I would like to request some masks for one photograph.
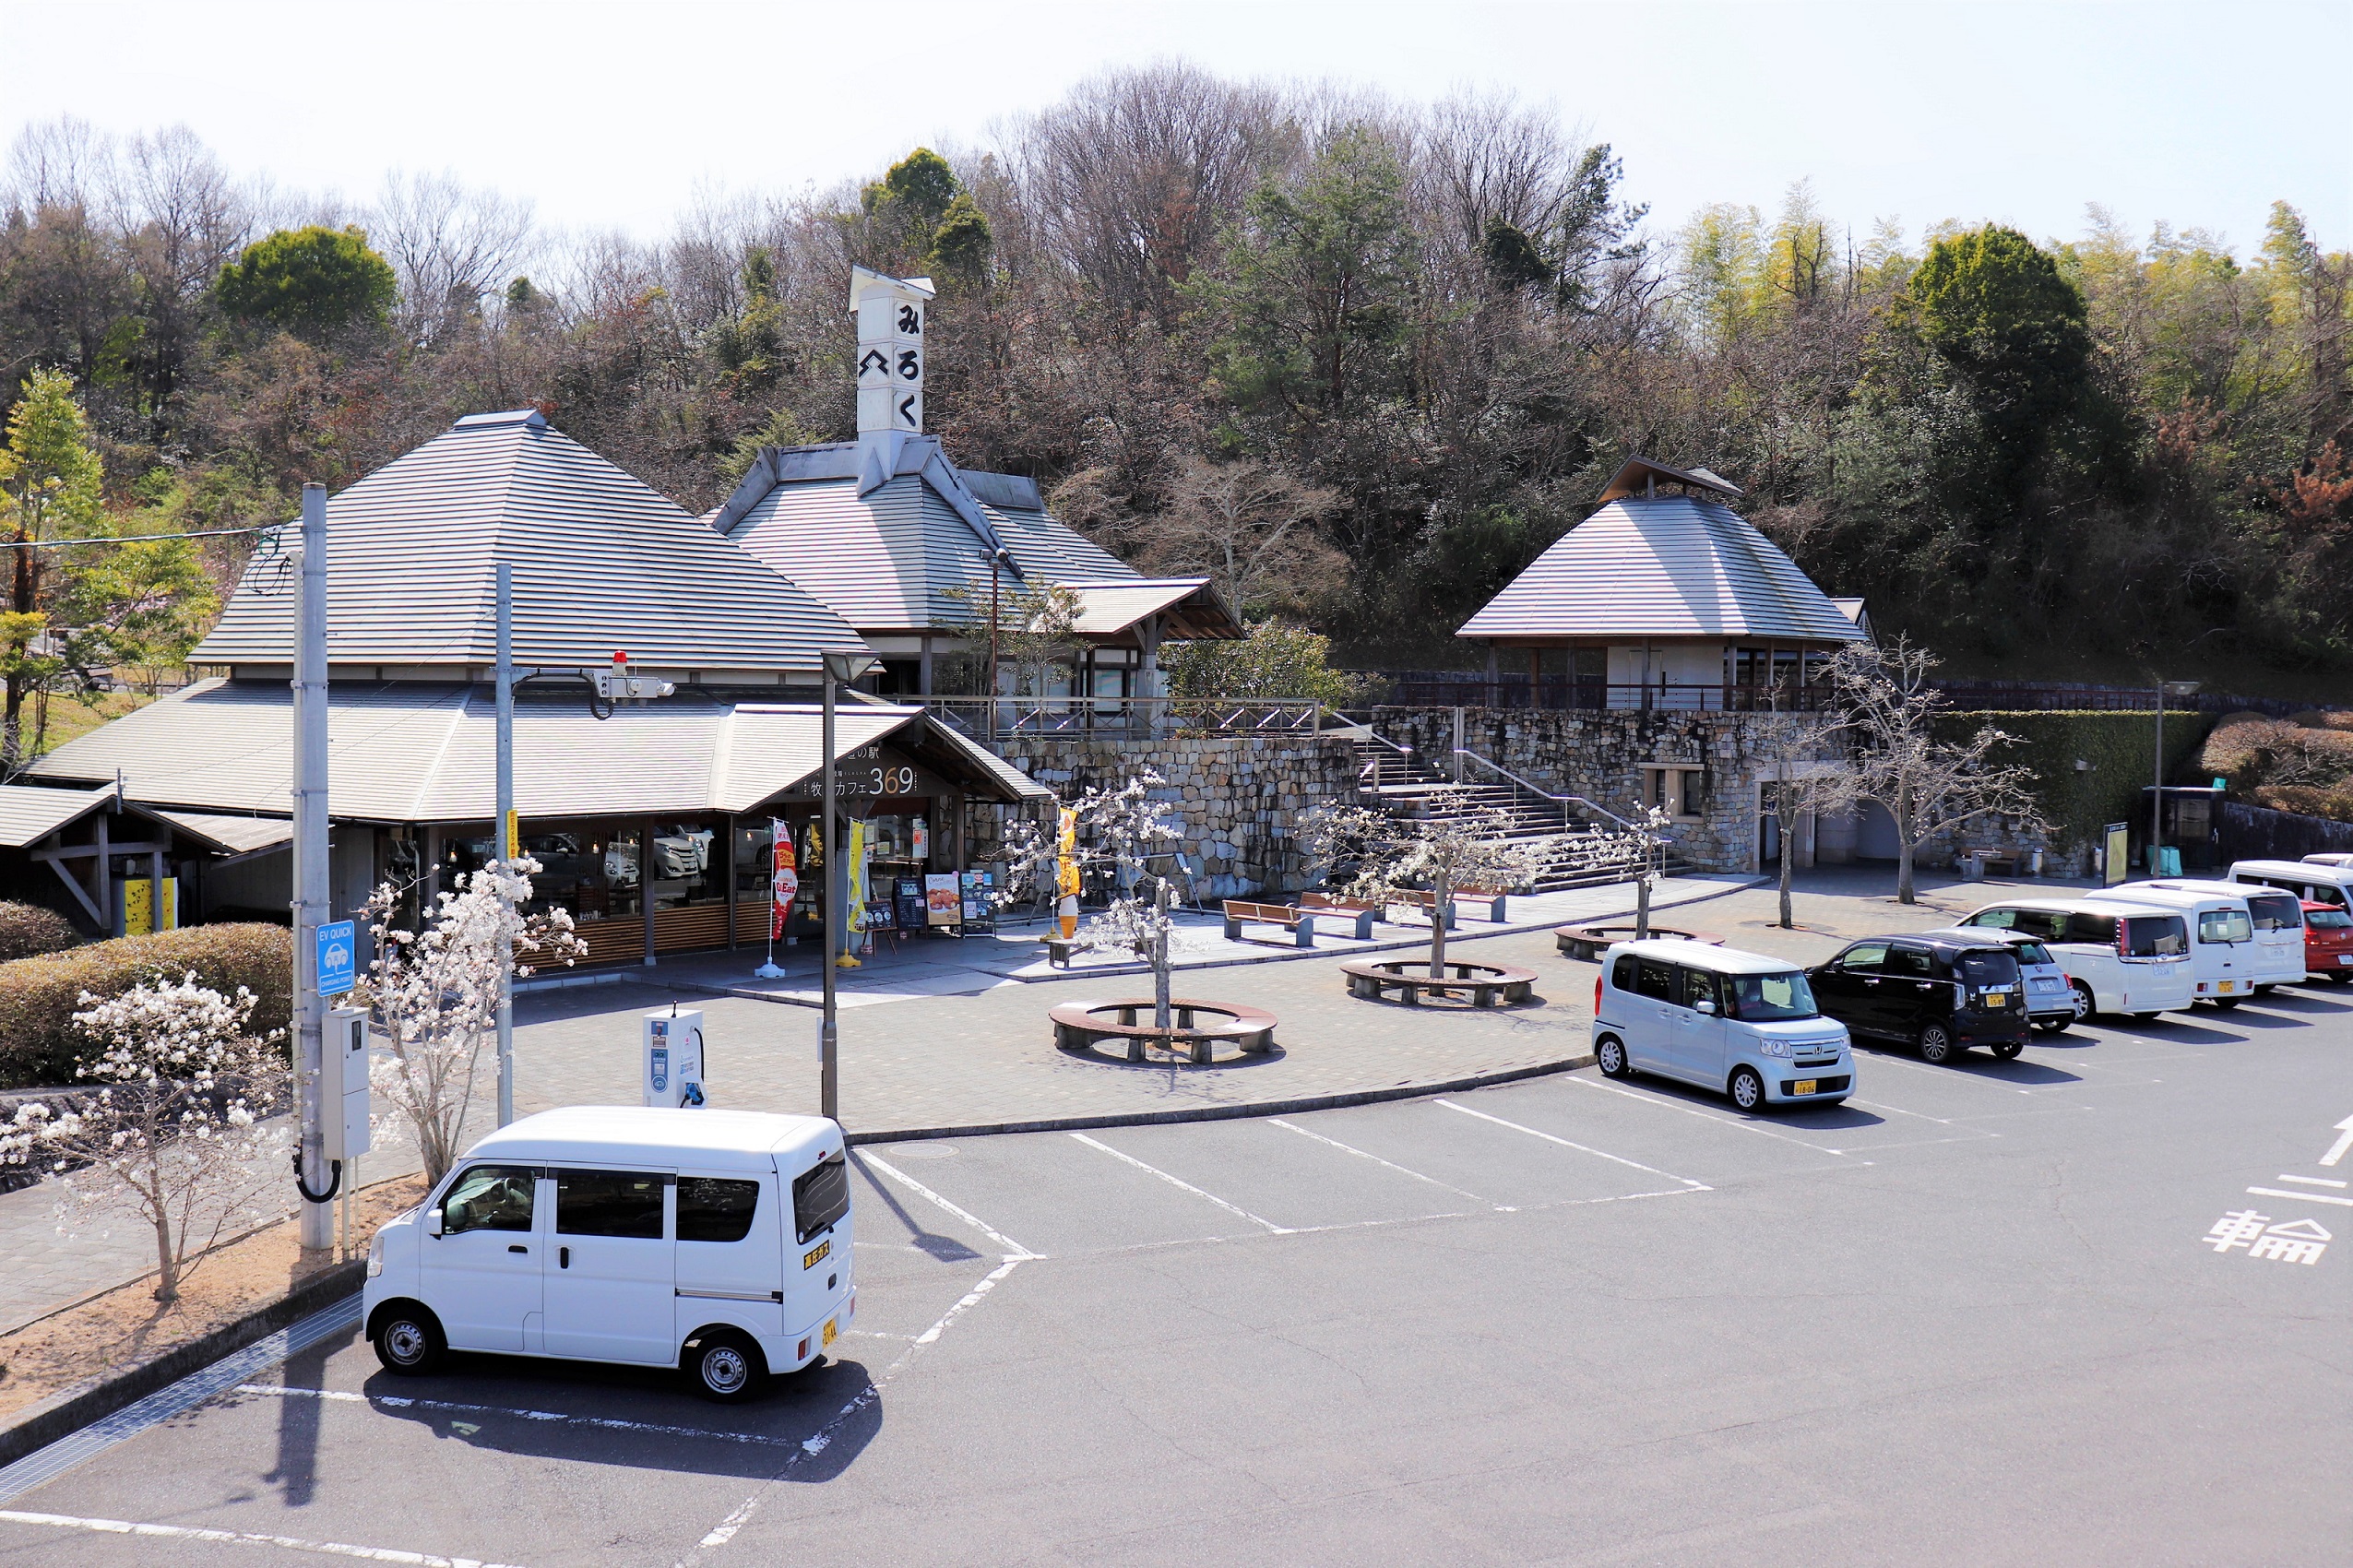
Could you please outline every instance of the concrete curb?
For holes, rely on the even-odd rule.
[[[1426,927],[1406,936],[1343,948],[1278,949],[1244,956],[1224,956],[1178,964],[1174,971],[1182,974],[1204,970],[1423,949],[1431,944]],[[641,974],[624,971],[612,975],[617,981],[684,993],[742,998],[777,1004],[821,1010],[818,1000],[719,983],[668,979],[653,968]],[[1049,984],[1087,978],[1114,978],[1151,973],[1148,964],[1123,962],[1036,974],[1013,973],[997,976],[989,989],[1002,983]],[[1634,913],[1631,907],[1564,922],[1557,920],[1506,923],[1489,930],[1455,932],[1448,936],[1448,945],[1547,931],[1563,923],[1585,924],[1620,920]],[[1753,877],[1669,901],[1652,903],[1653,912],[1705,902],[1767,884],[1771,877]],[[892,999],[916,999],[934,993],[909,992]]]
[[[0,1467],[5,1467],[102,1419],[359,1290],[363,1278],[364,1259],[354,1259],[320,1271],[284,1296],[247,1314],[144,1362],[102,1374],[59,1392],[0,1423]]]
[[[1570,1071],[1593,1064],[1595,1057],[1583,1054],[1447,1080],[1246,1103],[1205,1105],[1151,1111],[1084,1115],[1028,1121],[912,1129],[883,1129],[845,1132],[845,1143],[851,1146],[1057,1131],[1071,1131],[1266,1117],[1373,1104],[1465,1091]]]

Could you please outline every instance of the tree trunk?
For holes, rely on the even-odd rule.
[[[1791,889],[1793,864],[1792,830],[1789,813],[1776,806],[1779,820],[1778,886],[1779,923],[1782,929],[1793,929],[1793,911]]]
[[[1637,880],[1637,908],[1635,921],[1635,941],[1648,940],[1651,886],[1647,853],[1646,849],[1645,861]]]
[[[159,1271],[153,1300],[169,1304],[178,1297],[179,1268],[168,1207],[165,1202],[160,1170],[151,1170],[150,1174],[156,1184],[148,1195],[153,1206],[151,1212],[158,1247]]]
[[[1445,918],[1450,898],[1451,876],[1442,868],[1436,877],[1432,914],[1432,932],[1430,964],[1430,979],[1436,980],[1444,979],[1446,927]]]
[[[1899,798],[1898,803],[1900,808],[1896,822],[1899,844],[1898,902],[1907,906],[1916,903],[1914,874],[1914,858],[1916,847],[1909,791],[1906,790]]]
[[[1164,876],[1159,882],[1153,899],[1160,921],[1154,938],[1152,956],[1155,993],[1155,1028],[1165,1030],[1171,1027],[1171,975],[1169,937],[1170,884]]]

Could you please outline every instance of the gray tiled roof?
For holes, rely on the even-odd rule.
[[[862,448],[854,444],[768,451],[709,523],[743,550],[829,605],[861,631],[917,631],[965,623],[975,607],[947,597],[949,589],[968,585],[984,614],[992,541],[1002,543],[1016,565],[1005,585],[1137,580],[1141,574],[1045,513],[1032,480],[955,469],[931,437],[898,442],[888,469],[861,477]]]
[[[814,706],[736,705],[687,695],[641,706],[621,705],[600,721],[580,697],[531,692],[516,702],[516,807],[527,815],[568,816],[747,810],[822,767],[820,713]],[[130,797],[144,803],[203,812],[283,814],[291,810],[291,691],[281,682],[201,682],[60,747],[32,766],[34,777],[61,781],[111,781],[121,769]],[[330,688],[330,813],[339,818],[411,823],[486,818],[493,814],[495,712],[488,688],[402,683]],[[950,762],[977,796],[1008,801],[1040,797],[1043,790],[916,708],[847,705],[837,717],[838,745],[844,752],[887,736]]]
[[[1727,506],[1694,496],[1661,496],[1654,500],[1628,498],[1612,501],[1564,535],[1456,632],[1463,637],[1764,637],[1844,643],[1860,637],[1858,628],[1780,549]]]
[[[329,499],[329,658],[334,664],[483,665],[494,659],[494,563],[503,558],[513,567],[517,662],[565,666],[605,665],[617,649],[652,669],[816,672],[822,650],[866,651],[862,640],[830,610],[776,572],[720,541],[691,516],[619,469],[525,411],[471,417]],[[281,557],[255,560],[219,624],[190,657],[198,664],[291,663],[297,593]],[[292,552],[299,535],[288,529],[280,547]]]
[[[93,790],[61,789],[24,785],[0,785],[0,846],[22,849],[97,808],[113,795],[112,784]]]

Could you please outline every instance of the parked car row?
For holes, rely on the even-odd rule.
[[[2228,1010],[2251,995],[2312,978],[2353,985],[2353,858],[2337,864],[2325,858],[2309,861],[2240,861],[2224,879],[2169,878],[2130,883],[2085,897],[2027,897],[1982,907],[1952,929],[1864,938],[1810,968],[1755,954],[1677,940],[1619,943],[1606,951],[1596,984],[1593,1037],[1596,1060],[1605,1076],[1655,1074],[1728,1094],[1741,1110],[1797,1102],[1838,1103],[1854,1089],[1853,1036],[1911,1046],[1929,1063],[1944,1063],[1980,1045],[2002,1060],[2016,1058],[2036,1028],[2053,1033],[2101,1013],[2147,1019],[2204,1003]]]

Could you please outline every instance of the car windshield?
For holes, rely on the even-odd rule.
[[[1721,976],[1730,1016],[1747,1023],[1810,1018],[1818,1015],[1809,983],[1803,974],[1793,970],[1786,972]]]
[[[2353,914],[2342,909],[2330,909],[2307,912],[2306,918],[2309,927],[2320,930],[2341,930],[2353,929]]]
[[[2018,961],[2008,952],[1970,951],[1961,955],[1955,966],[1967,983],[1980,987],[2002,987],[2015,984],[2019,979]]]
[[[2049,951],[2038,942],[2018,941],[2012,944],[2013,950],[2018,962],[2022,965],[2050,965],[2055,962]]]
[[[2248,900],[2253,929],[2258,932],[2297,931],[2300,927],[2300,900],[2291,895],[2280,893],[2250,897]]]

